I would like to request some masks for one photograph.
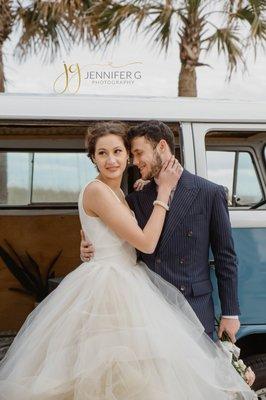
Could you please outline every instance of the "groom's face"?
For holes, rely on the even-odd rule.
[[[148,140],[143,136],[141,137],[137,137],[132,140],[131,145],[131,151],[133,158],[133,164],[136,165],[139,169],[142,179],[147,180],[157,176],[159,173],[162,166],[162,161],[157,149],[157,146]]]

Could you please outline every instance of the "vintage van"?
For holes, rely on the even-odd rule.
[[[266,399],[266,106],[266,102],[260,102],[188,99],[184,98],[163,98],[99,96],[14,95],[2,94],[0,98],[0,245],[5,247],[7,239],[21,256],[26,250],[37,262],[43,272],[57,251],[63,250],[55,267],[57,276],[63,276],[79,265],[79,224],[77,208],[77,198],[80,188],[97,173],[84,152],[84,136],[88,127],[100,120],[120,120],[133,124],[152,119],[162,120],[170,126],[176,136],[176,153],[187,170],[224,186],[228,194],[228,203],[235,244],[239,262],[239,287],[241,310],[241,329],[238,336],[238,343],[242,350],[242,356],[256,371],[257,378],[255,387],[261,399]],[[10,288],[20,289],[20,285],[0,259],[0,331],[18,330],[27,315],[33,308],[33,298]],[[138,176],[134,167],[130,166],[123,182],[124,191],[130,191],[134,181]],[[210,252],[210,272],[213,276],[214,292],[217,316],[220,312],[215,279],[215,265]]]

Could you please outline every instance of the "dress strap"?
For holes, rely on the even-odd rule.
[[[115,192],[106,184],[100,180],[96,178],[91,182],[96,181],[102,183],[104,185],[110,190],[120,203],[121,203],[121,201]]]

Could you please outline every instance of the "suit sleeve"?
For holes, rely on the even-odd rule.
[[[210,230],[210,241],[213,254],[214,255],[215,269],[218,284],[219,296],[221,305],[222,315],[239,315],[240,313],[238,298],[238,270],[236,253],[235,253],[227,204],[227,200],[225,191],[223,187],[218,187],[214,197],[212,208]]]
[[[134,198],[133,194],[135,193],[131,193],[126,196],[126,200],[130,208],[130,209],[134,211],[134,201],[133,196]]]

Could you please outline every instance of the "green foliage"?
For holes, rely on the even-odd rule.
[[[13,29],[22,29],[16,50],[16,54],[20,60],[24,60],[29,54],[41,54],[44,60],[54,61],[55,57],[61,54],[61,48],[69,52],[74,44],[87,44],[92,48],[105,47],[120,37],[124,28],[130,27],[134,29],[136,33],[142,30],[152,43],[167,51],[170,43],[173,39],[178,45],[182,67],[191,71],[199,66],[208,64],[201,62],[201,57],[214,50],[226,57],[227,63],[229,80],[234,71],[241,65],[245,71],[249,50],[253,48],[255,57],[258,47],[265,48],[266,38],[266,0],[260,0],[159,0],[66,0],[54,1],[32,0],[26,5],[22,5],[19,1],[13,2],[0,0],[0,7],[5,11],[5,15],[2,19],[6,28],[1,30],[0,22],[0,42],[7,39]],[[10,7],[11,3],[18,6]]]
[[[29,295],[34,297],[36,302],[41,302],[48,294],[48,280],[55,277],[55,272],[53,269],[55,264],[61,255],[62,251],[61,249],[51,261],[48,266],[44,278],[41,274],[41,269],[39,265],[30,254],[26,250],[26,257],[22,257],[18,255],[18,254],[8,241],[4,240],[9,250],[9,252],[5,250],[1,245],[0,248],[0,256],[7,267],[14,277],[18,280],[22,287],[23,288],[10,288],[10,290],[17,291],[21,293]]]
[[[233,70],[236,70],[239,62],[243,63],[245,66],[245,61],[242,49],[241,43],[241,39],[238,35],[237,30],[222,28],[224,29],[216,29],[215,33],[208,38],[208,44],[207,49],[208,53],[215,45],[219,54],[224,53],[227,59],[228,63],[229,77],[231,77]]]
[[[94,1],[92,6],[86,12],[90,17],[97,34],[95,46],[105,46],[120,37],[123,27],[129,26],[135,28],[137,32],[142,27],[145,34],[149,37],[151,41],[167,51],[170,41],[174,38],[178,43],[180,50],[180,57],[182,64],[193,67],[204,65],[199,59],[202,54],[215,50],[220,54],[224,54],[227,60],[229,79],[234,71],[241,65],[246,69],[246,57],[251,46],[255,52],[259,45],[264,46],[266,42],[266,0],[222,0],[215,2],[207,0],[184,0],[176,1],[172,0],[152,1],[137,0],[133,1],[106,0],[102,1]]]
[[[84,7],[83,2],[79,0],[66,0],[51,2],[38,0],[32,1],[26,6],[19,4],[16,10],[16,16],[15,23],[22,32],[17,46],[16,53],[19,59],[24,60],[28,54],[41,54],[43,60],[53,61],[57,55],[61,54],[62,47],[68,52],[72,48],[73,44],[77,43],[79,36],[79,31],[74,22],[77,17],[79,18]],[[90,7],[92,2],[86,1],[86,8]]]

